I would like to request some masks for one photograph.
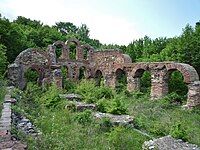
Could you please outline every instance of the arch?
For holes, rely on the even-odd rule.
[[[78,72],[79,72],[78,80],[79,78],[79,80],[87,78],[86,71],[87,71],[85,66],[82,66],[80,67]]]
[[[95,74],[94,78],[95,76],[96,85],[99,86],[100,86],[102,81],[103,75],[101,71],[99,70],[98,69],[95,73]]]
[[[117,92],[121,92],[124,88],[127,88],[127,75],[125,71],[120,68],[118,68],[115,73],[116,81],[116,86],[115,84],[116,90]]]
[[[70,39],[67,41],[65,43],[69,52],[69,59],[73,59],[76,58],[74,59],[78,60],[82,59],[82,53],[83,55],[80,43],[77,39],[73,38],[74,39]],[[75,44],[75,57],[72,57],[73,55],[72,56],[73,52],[71,49],[70,51],[70,45],[71,43]]]
[[[83,55],[82,58],[85,60],[90,60],[91,62],[92,57],[93,52],[94,54],[94,48],[87,44],[83,45],[81,47]]]
[[[43,67],[33,64],[34,65],[24,67],[24,69],[22,73],[22,75],[24,82],[24,86],[26,86],[27,82],[27,78],[26,74],[28,70],[37,72],[38,76],[37,79],[38,80],[34,82],[36,82],[40,85],[42,85],[42,81],[44,77],[44,72],[45,72]],[[34,75],[35,76],[33,73],[31,78],[33,78],[32,80],[34,80]]]
[[[56,58],[68,59],[69,55],[69,51],[68,51],[67,47],[63,41],[57,41],[53,43],[53,46],[58,47],[62,49],[62,50],[60,55],[61,56]],[[56,53],[57,54],[58,54],[57,50]]]
[[[136,64],[136,65],[131,72],[131,75],[135,78],[141,77],[143,75],[144,71],[148,71],[149,69],[148,70],[148,65],[143,63],[138,63],[140,64]]]
[[[171,64],[166,64],[167,72],[166,76],[167,75],[168,75],[172,72],[176,70],[180,71],[182,74],[184,78],[184,82],[188,84],[192,82],[200,80],[199,79],[199,77],[197,71],[194,69],[195,68],[187,64],[179,63],[169,63]]]

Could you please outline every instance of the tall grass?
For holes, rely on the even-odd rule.
[[[4,98],[6,93],[6,88],[5,88],[5,81],[2,80],[2,79],[0,79],[0,114],[1,114],[3,107]],[[1,115],[0,116],[1,116]]]

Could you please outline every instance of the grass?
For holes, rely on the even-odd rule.
[[[5,84],[3,80],[0,80],[0,114],[1,114],[3,107],[4,98],[6,93],[6,91]]]
[[[170,134],[175,137],[178,138],[182,138],[182,139],[200,146],[200,112],[199,108],[198,108],[191,110],[183,110],[181,106],[183,105],[177,105],[168,103],[163,99],[155,101],[149,100],[148,95],[144,95],[138,98],[134,98],[134,96],[131,98],[126,99],[126,103],[129,107],[128,108],[131,115],[136,117],[135,120],[135,126],[139,129],[147,131],[148,133],[153,135],[154,137],[158,137]],[[184,132],[184,135],[178,135],[182,133],[180,132]],[[175,127],[180,126],[179,130]]]
[[[43,134],[39,138],[35,139],[25,136],[17,136],[29,143],[29,149],[53,149],[99,149],[132,149],[137,150],[141,149],[143,142],[150,139],[146,136],[128,127],[110,127],[102,128],[101,123],[91,118],[90,113],[82,112],[84,113],[70,111],[63,108],[65,107],[66,101],[58,98],[58,94],[63,92],[63,91],[55,89],[55,87],[51,87],[47,90],[43,91],[38,87],[34,85],[28,85],[26,91],[21,92],[17,89],[13,95],[18,99],[18,105],[13,106],[13,110],[26,116],[32,121]],[[161,137],[170,134],[177,138],[181,138],[186,141],[196,144],[200,147],[200,111],[198,108],[193,110],[183,110],[180,105],[171,103],[165,99],[155,101],[149,100],[149,95],[138,92],[134,93],[122,92],[117,94],[116,92],[103,89],[105,88],[98,87],[100,92],[95,92],[92,90],[87,90],[95,88],[91,84],[84,81],[84,85],[77,86],[74,90],[79,92],[85,97],[84,101],[87,101],[88,96],[95,97],[95,93],[97,93],[96,99],[93,102],[90,98],[89,101],[96,103],[101,102],[102,109],[115,110],[122,112],[124,112],[124,108],[128,108],[125,112],[135,117],[134,124],[136,128],[148,134],[153,137]],[[116,99],[124,102],[119,104],[115,103]],[[101,95],[101,89],[105,94]],[[109,125],[108,119],[105,124]],[[103,105],[110,105],[108,108]]]

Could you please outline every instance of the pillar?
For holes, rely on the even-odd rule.
[[[129,92],[138,91],[140,90],[140,78],[136,77],[134,78],[133,76],[129,75],[127,77],[127,89]]]
[[[200,81],[195,81],[189,84],[188,85],[188,95],[187,102],[186,106],[183,107],[191,108],[195,106],[199,106],[200,104]]]
[[[166,75],[166,71],[164,70],[155,70],[151,71],[151,99],[158,99],[162,98],[168,94],[168,84],[167,77],[164,75]]]
[[[112,74],[106,74],[105,76],[105,80],[104,81],[105,85],[110,87],[114,89],[116,85],[116,77],[114,73],[110,73]]]
[[[62,89],[62,74],[61,69],[55,69],[53,72],[53,81],[58,88]]]

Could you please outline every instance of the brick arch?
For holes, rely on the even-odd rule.
[[[76,46],[76,60],[82,60],[83,59],[82,56],[83,58],[83,53],[81,47],[81,45],[78,39],[73,38],[71,39],[70,39],[67,41],[65,43],[69,52],[70,52],[70,43],[74,43]]]
[[[95,71],[94,78],[96,82],[96,85],[99,86],[101,85],[101,79],[104,78],[102,71],[99,69]]]
[[[188,84],[192,82],[200,80],[199,79],[199,77],[197,71],[194,69],[195,68],[187,64],[179,63],[170,63],[172,64],[166,64],[167,72],[166,76],[167,75],[176,70],[180,71],[184,78],[184,82]]]
[[[135,78],[141,77],[143,75],[144,71],[148,71],[149,69],[148,70],[148,65],[144,63],[140,63],[136,64],[136,65],[131,72],[131,75]]]
[[[45,68],[43,66],[35,64],[30,64],[32,65],[24,66],[24,68],[22,74],[22,81],[24,82],[24,86],[26,86],[27,82],[25,76],[26,71],[28,71],[28,69],[35,70],[38,74],[39,75],[38,82],[39,85],[42,85],[42,81],[44,77],[45,72]]]
[[[53,46],[61,46],[62,48],[62,53],[60,58],[64,59],[66,59],[64,58],[69,59],[69,50],[66,45],[63,41],[57,41],[53,43]]]
[[[94,52],[94,48],[91,46],[87,44],[83,44],[85,45],[81,45],[82,54],[83,54],[82,58],[84,59],[84,49],[88,50],[87,51],[87,56],[86,60],[87,60],[91,61],[92,57],[92,55]]]

